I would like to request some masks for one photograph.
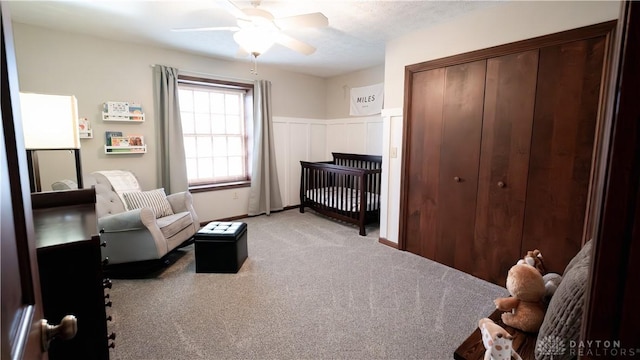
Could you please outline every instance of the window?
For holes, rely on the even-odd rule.
[[[211,80],[181,76],[179,80],[179,99],[189,186],[193,189],[247,184],[250,179],[248,162],[249,124],[251,104],[253,85],[215,82]]]

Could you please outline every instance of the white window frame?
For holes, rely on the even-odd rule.
[[[180,75],[178,82],[179,90],[195,90],[227,94],[241,95],[239,107],[241,125],[240,140],[242,144],[242,175],[238,176],[189,178],[189,189],[196,192],[235,187],[250,186],[251,175],[250,160],[251,154],[250,141],[251,136],[253,85],[199,78]],[[195,130],[188,133],[183,125],[183,135],[185,142],[186,161],[211,161],[213,167],[215,157],[218,161],[226,157],[228,167],[228,158],[237,156],[229,155],[218,157],[211,156],[188,156],[193,152],[186,149],[188,139],[210,138],[214,147],[214,138],[225,138],[228,142],[229,138],[238,138],[238,134],[230,134],[225,132],[216,132],[212,126],[210,133],[204,134]],[[223,112],[217,112],[213,109],[209,109],[209,115],[227,118],[230,114]],[[193,130],[195,127],[195,109],[192,117],[184,117],[183,121],[194,121]],[[181,115],[185,112],[181,103]]]

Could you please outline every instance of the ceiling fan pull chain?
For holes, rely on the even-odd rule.
[[[253,68],[251,69],[251,73],[254,75],[258,75],[258,67],[257,56],[259,56],[255,53],[252,54],[253,60],[252,58],[253,64]]]

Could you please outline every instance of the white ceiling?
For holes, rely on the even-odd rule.
[[[318,50],[310,55],[303,55],[277,44],[259,57],[259,63],[283,67],[289,70],[324,77],[334,76],[384,64],[385,43],[389,40],[419,29],[426,28],[472,11],[496,5],[496,1],[468,1],[326,0],[264,0],[259,7],[270,12],[277,18],[321,11],[329,20],[329,26],[321,29],[300,29],[287,31],[288,35],[315,46]],[[234,42],[231,31],[171,32],[171,28],[211,26],[236,26],[235,18],[221,7],[218,0],[150,1],[118,0],[100,1],[10,1],[10,10],[13,21],[49,28],[92,35],[115,40],[154,45],[207,56],[237,61],[238,45]],[[251,1],[235,0],[235,4],[242,8],[251,6]]]

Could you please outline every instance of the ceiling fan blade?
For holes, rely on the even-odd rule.
[[[284,30],[289,29],[301,28],[308,27],[324,27],[328,26],[328,20],[326,16],[319,12],[311,13],[287,17],[279,18],[274,19],[274,21],[279,28]]]
[[[238,27],[199,27],[197,28],[176,28],[172,29],[172,31],[177,32],[187,32],[206,31],[237,31],[241,29]]]
[[[295,51],[299,52],[306,55],[310,55],[316,51],[316,48],[306,43],[299,40],[293,38],[283,33],[279,33],[276,38],[276,42]]]
[[[230,0],[219,0],[215,2],[220,6],[220,7],[224,9],[235,17],[241,19],[241,18],[245,18],[247,17],[243,10],[236,5]]]

